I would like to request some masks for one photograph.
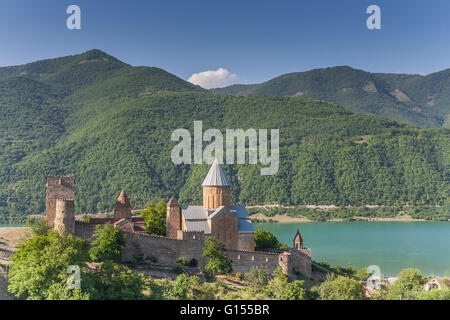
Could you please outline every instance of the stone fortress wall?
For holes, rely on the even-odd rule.
[[[130,262],[149,257],[155,257],[160,264],[175,265],[178,258],[183,257],[195,262],[200,268],[204,266],[206,262],[202,255],[205,236],[204,232],[189,232],[178,230],[176,238],[154,236],[145,233],[131,232],[123,230],[126,236],[126,244],[122,251],[122,262]],[[92,242],[95,225],[85,222],[75,220],[74,198],[75,194],[75,177],[56,177],[52,176],[48,178],[47,191],[47,222],[48,226],[65,233],[73,235]],[[288,275],[291,279],[295,279],[298,272],[307,277],[311,277],[311,250],[294,245],[295,249],[282,252],[271,252],[235,250],[226,250],[226,255],[232,259],[233,272],[248,273],[253,266],[266,266],[270,273],[280,266],[284,273]]]
[[[175,265],[178,258],[182,257],[191,260],[195,260],[200,268],[204,266],[206,262],[202,255],[204,241],[205,237],[203,233],[199,232],[180,232],[182,239],[178,239],[155,236],[147,234],[128,232],[124,232],[126,235],[126,244],[122,251],[122,262],[135,262],[137,258],[144,259],[148,257],[155,257],[160,264],[171,265]],[[311,258],[309,249],[291,249],[290,251],[280,252],[247,251],[231,250],[226,250],[226,254],[232,261],[233,272],[239,272],[243,274],[249,272],[252,267],[259,266],[265,266],[271,274],[276,268],[281,267],[284,273],[288,275],[291,279],[295,279],[298,271],[306,277],[311,277]],[[91,242],[95,226],[81,221],[75,221],[75,235]]]

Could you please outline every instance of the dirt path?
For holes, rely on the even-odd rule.
[[[29,239],[32,235],[31,229],[26,227],[3,227],[1,228],[0,229],[0,245],[4,245],[12,247],[16,247],[17,245],[25,243],[27,239]]]

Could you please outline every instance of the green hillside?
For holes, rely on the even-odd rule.
[[[286,74],[261,84],[245,85],[237,85],[211,90],[216,93],[240,96],[295,96],[308,97],[333,102],[349,108],[354,111],[382,116],[393,120],[405,122],[424,127],[449,127],[450,105],[450,69],[426,76],[397,74],[375,74],[346,67],[335,67],[331,68],[319,69],[310,71]]]
[[[0,222],[23,219],[24,215],[45,212],[45,182],[48,174],[75,174],[77,182],[77,212],[110,211],[122,187],[126,190],[134,207],[141,208],[149,201],[167,200],[172,194],[189,203],[200,203],[202,180],[208,169],[206,165],[191,165],[174,166],[169,157],[175,143],[170,141],[171,132],[179,128],[186,128],[193,132],[193,120],[202,120],[204,129],[217,128],[225,132],[226,128],[280,129],[280,170],[276,176],[260,176],[259,167],[247,165],[224,166],[233,184],[233,199],[235,203],[252,204],[280,203],[293,205],[308,204],[327,204],[350,205],[373,204],[395,205],[399,204],[440,205],[448,204],[450,168],[450,130],[419,128],[374,116],[358,114],[334,104],[302,97],[237,97],[213,94],[157,68],[131,67],[95,49],[78,56],[45,61],[19,67],[0,68],[0,108],[4,116],[0,120]]]

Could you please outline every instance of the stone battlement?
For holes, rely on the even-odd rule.
[[[177,239],[182,240],[195,240],[204,241],[205,239],[205,233],[202,231],[186,231],[178,230],[177,235]]]

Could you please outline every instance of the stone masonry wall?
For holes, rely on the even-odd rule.
[[[159,263],[169,265],[175,265],[178,258],[182,257],[196,260],[200,269],[205,266],[205,261],[202,256],[204,240],[204,237],[199,237],[197,233],[184,233],[185,240],[174,239],[149,235],[148,234],[125,232],[126,236],[126,244],[122,251],[122,261],[126,262],[135,261],[136,257],[145,258],[152,256],[156,257]],[[249,272],[252,267],[259,266],[266,266],[270,274],[280,266],[285,273],[294,281],[297,271],[308,277],[311,277],[311,253],[309,249],[299,250],[294,250],[282,253],[250,251],[226,250],[226,254],[232,261],[233,273],[239,272],[243,274]],[[94,226],[88,223],[77,221],[75,223],[75,235],[82,238],[91,241],[94,230]]]
[[[239,233],[238,236],[238,241],[237,250],[246,251],[254,251],[255,248],[254,235],[253,233]]]
[[[199,266],[203,265],[202,256],[204,237],[198,237],[182,240],[161,237],[140,233],[124,232],[126,236],[126,242],[125,246],[122,250],[122,261],[126,262],[135,261],[136,257],[140,257],[144,259],[148,257],[153,256],[157,258],[159,264],[175,265],[178,258],[183,257],[196,260]],[[75,235],[86,240],[91,241],[96,226],[76,220]]]
[[[54,229],[61,233],[74,234],[75,232],[75,206],[73,200],[66,200],[56,199],[55,213],[54,224]]]
[[[85,222],[79,221],[75,221],[75,236],[86,240],[91,241],[92,239],[93,233],[94,235],[95,226]]]
[[[249,272],[252,267],[259,266],[263,266],[267,267],[269,273],[272,273],[279,265],[279,255],[275,253],[261,252],[252,252],[232,250],[227,250],[227,255],[232,261],[233,273],[239,272],[243,274]]]
[[[311,251],[308,249],[304,250],[300,250],[292,249],[290,252],[289,258],[288,275],[295,277],[296,272],[300,272],[303,275],[307,277],[311,277],[312,273],[311,258]]]
[[[145,260],[146,257],[155,256],[160,264],[175,265],[178,258],[183,257],[190,260],[195,259],[200,267],[204,265],[202,256],[203,246],[203,241],[195,239],[183,240],[174,239],[154,236],[146,234],[134,233],[126,233],[126,245],[122,251],[122,261],[134,261],[138,255]]]

